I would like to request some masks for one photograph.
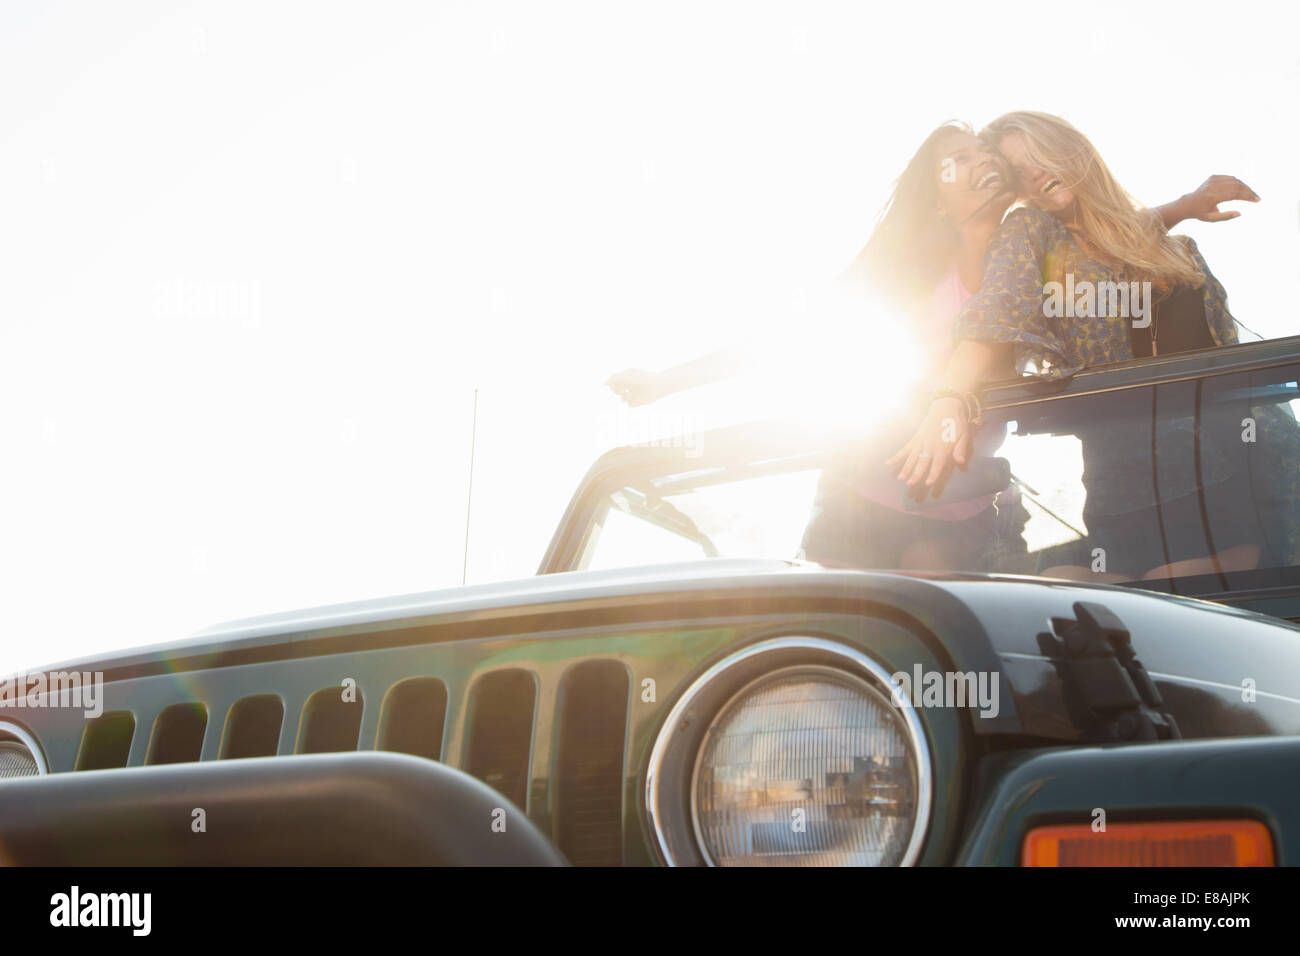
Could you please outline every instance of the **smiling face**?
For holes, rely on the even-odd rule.
[[[977,136],[957,130],[948,130],[936,142],[935,154],[938,158],[935,171],[938,181],[940,211],[954,224],[961,225],[973,220],[987,218],[998,223],[1014,197],[1009,166],[1000,154]]]
[[[1066,214],[1074,205],[1076,198],[1072,190],[1062,181],[1061,177],[1040,167],[1031,159],[1024,134],[1017,130],[1011,130],[999,138],[997,147],[1010,165],[1018,198],[1036,208],[1059,215]]]

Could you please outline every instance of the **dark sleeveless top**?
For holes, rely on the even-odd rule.
[[[1134,358],[1150,357],[1154,354],[1165,355],[1203,348],[1213,348],[1216,344],[1207,323],[1203,290],[1183,284],[1175,285],[1168,296],[1154,304],[1151,324],[1145,328],[1130,328],[1130,341]],[[1153,333],[1156,348],[1153,353]]]

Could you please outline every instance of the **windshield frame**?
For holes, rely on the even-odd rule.
[[[538,568],[538,575],[581,570],[583,556],[589,553],[611,494],[626,487],[662,494],[666,485],[716,484],[753,476],[804,470],[833,454],[835,443],[827,434],[785,422],[756,422],[700,433],[689,457],[686,450],[661,443],[612,449],[595,462],[574,493]],[[981,392],[985,409],[1012,411],[1064,399],[1272,368],[1300,362],[1300,335],[1144,359],[1087,369],[1071,378],[1008,380],[992,383]],[[1273,616],[1300,618],[1300,585],[1286,585],[1249,591],[1225,591],[1209,588],[1189,596],[1242,606],[1256,605]],[[1168,592],[1168,584],[1161,579],[1123,584],[1125,588]]]

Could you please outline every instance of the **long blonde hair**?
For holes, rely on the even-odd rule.
[[[1164,289],[1177,283],[1200,287],[1205,279],[1186,244],[1168,235],[1157,213],[1138,204],[1120,185],[1090,141],[1067,121],[1049,114],[1032,111],[1010,112],[990,122],[981,135],[993,143],[1014,130],[1023,134],[1027,154],[1034,164],[1056,176],[1075,196],[1078,231],[1100,256],[1112,261],[1129,281],[1149,281]]]

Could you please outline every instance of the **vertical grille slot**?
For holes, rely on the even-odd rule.
[[[86,721],[80,749],[75,767],[78,771],[126,767],[135,728],[135,717],[131,711],[112,711]]]
[[[490,673],[478,681],[471,694],[469,739],[466,771],[499,791],[519,808],[526,810],[531,742],[536,696],[536,685],[532,673],[523,670],[513,669]]]
[[[207,724],[207,710],[201,702],[177,703],[164,709],[156,718],[145,762],[150,765],[194,762],[199,760]]]
[[[388,691],[382,713],[379,749],[409,754],[435,760],[440,760],[448,699],[447,691],[443,682],[435,678],[412,678],[398,682]]]
[[[312,694],[305,706],[298,752],[303,754],[353,751],[357,750],[363,707],[362,693],[354,687],[355,700],[345,700],[343,686],[323,688]]]
[[[622,822],[623,770],[629,688],[627,668],[614,661],[596,661],[579,665],[566,674],[561,685],[555,803],[558,846],[574,866],[619,866],[622,862]]]
[[[223,760],[276,755],[284,714],[284,703],[278,695],[268,694],[243,698],[235,702],[230,709],[220,755]]]

